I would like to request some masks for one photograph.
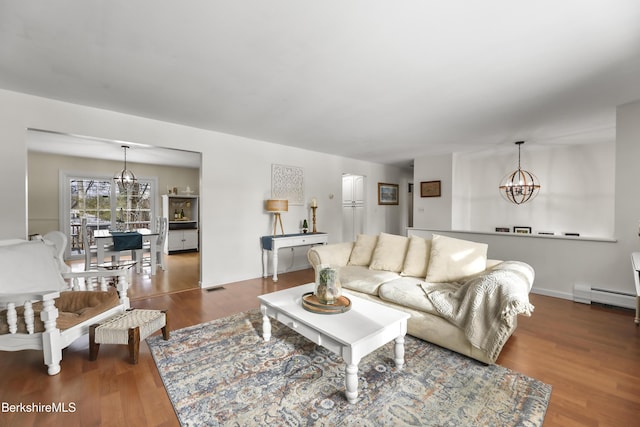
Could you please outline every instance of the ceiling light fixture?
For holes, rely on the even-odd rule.
[[[525,141],[519,141],[514,143],[518,146],[518,169],[504,177],[499,188],[501,195],[507,200],[517,205],[523,204],[536,197],[541,187],[538,179],[533,173],[521,169],[520,162],[520,152],[521,146]]]
[[[124,149],[124,168],[120,171],[115,174],[114,179],[118,186],[121,192],[126,192],[132,189],[137,180],[133,172],[127,168],[127,163],[126,150],[131,147],[127,145],[120,146]]]

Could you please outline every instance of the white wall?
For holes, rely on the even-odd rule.
[[[640,168],[638,164],[640,157],[640,101],[621,106],[617,110],[616,166],[615,232],[619,244],[615,247],[623,262],[616,262],[611,268],[621,268],[628,270],[628,262],[629,253],[633,251],[640,251],[640,196],[638,190],[640,182]]]
[[[533,201],[520,205],[509,203],[499,195],[498,186],[504,176],[517,168],[517,149],[497,152],[457,153],[454,157],[454,194],[452,230],[494,231],[496,227],[530,226],[534,232],[549,231],[561,235],[566,232],[578,233],[582,236],[611,238],[614,233],[615,155],[615,140],[597,143],[574,145],[523,145],[522,168],[532,172],[539,178],[542,186],[540,193]]]
[[[533,232],[578,233],[582,236],[610,238],[614,235],[615,175],[615,140],[580,145],[539,146],[522,153],[522,167],[535,173],[542,184],[542,189],[534,201],[521,205],[514,205],[504,200],[499,194],[498,186],[504,176],[517,168],[517,150],[465,153],[457,153],[447,156],[427,156],[415,159],[414,176],[416,185],[414,221],[416,227],[470,231],[492,232],[498,227],[530,226]],[[442,179],[443,195],[439,198],[420,198],[419,181]]]
[[[525,261],[533,266],[536,271],[534,292],[571,299],[574,285],[579,284],[626,293],[635,293],[633,276],[630,261],[630,252],[640,250],[639,226],[640,218],[640,199],[637,195],[637,186],[640,181],[640,169],[637,165],[640,153],[640,101],[618,107],[615,150],[615,170],[611,172],[614,177],[603,177],[611,161],[608,147],[590,147],[579,155],[583,159],[591,159],[589,165],[599,164],[596,169],[609,184],[613,179],[615,199],[613,213],[609,213],[611,205],[600,211],[602,226],[599,232],[609,238],[584,238],[572,239],[553,237],[502,235],[498,233],[476,233],[426,226],[422,230],[410,231],[415,234],[427,236],[434,232],[464,239],[489,243],[489,257],[497,259],[512,259]],[[576,224],[585,224],[583,216],[596,228],[596,223],[588,218],[591,214],[578,206],[590,206],[575,202],[573,216]],[[594,198],[606,202],[611,195],[599,195],[595,191],[593,195],[584,195],[586,199]],[[555,205],[551,204],[549,213],[544,215],[546,221],[554,214]],[[605,166],[600,165],[599,155],[603,156],[602,162]],[[557,160],[567,159],[566,153]],[[600,190],[606,193],[607,184]],[[612,214],[614,224],[612,228],[610,224]],[[559,166],[551,165],[549,171]],[[551,228],[550,222],[543,225]],[[508,225],[519,225],[513,221]],[[498,215],[493,210],[490,215]],[[532,205],[539,203],[537,198]],[[493,221],[488,215],[486,220]],[[530,222],[535,228],[537,223]],[[527,217],[518,219],[524,221]],[[531,216],[531,221],[537,220]]]
[[[263,200],[269,196],[271,184],[271,167],[273,163],[304,167],[307,199],[318,198],[318,230],[329,232],[331,242],[339,241],[342,232],[340,198],[342,173],[364,174],[368,179],[367,198],[371,201],[366,221],[368,233],[386,232],[401,233],[406,225],[406,193],[401,192],[401,206],[377,206],[377,182],[399,183],[405,188],[410,176],[398,168],[297,149],[236,136],[179,125],[7,91],[0,90],[0,145],[2,149],[0,182],[12,183],[11,189],[3,191],[3,206],[10,206],[0,213],[0,238],[24,238],[27,234],[26,172],[27,160],[26,132],[30,128],[108,139],[141,143],[162,147],[185,149],[202,153],[201,200],[202,286],[212,286],[257,277],[262,274],[259,236],[269,234],[272,229],[272,218],[263,211]],[[306,208],[294,207],[282,217],[286,232],[297,231],[299,221],[308,213]],[[286,257],[281,257],[281,265],[287,266]]]
[[[452,225],[453,170],[453,155],[451,154],[436,156],[425,156],[414,159],[414,216],[413,214],[414,228],[431,227],[437,229],[450,229]],[[441,197],[421,197],[420,183],[428,181],[437,181],[441,181]]]

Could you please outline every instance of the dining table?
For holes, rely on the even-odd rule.
[[[125,232],[113,232],[107,229],[99,229],[94,231],[93,235],[97,249],[97,255],[98,263],[105,258],[105,248],[114,245],[114,234],[123,235],[130,232],[132,236],[140,235],[143,243],[149,243],[151,256],[151,274],[156,275],[156,255],[155,257],[157,240],[159,233],[145,228],[139,228]],[[129,251],[133,251],[138,249],[127,248],[122,250],[122,252]],[[138,260],[138,265],[136,269],[139,273],[139,267],[142,260]]]

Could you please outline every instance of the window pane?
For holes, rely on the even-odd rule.
[[[99,229],[127,230],[138,228],[151,228],[152,220],[154,216],[153,180],[139,180],[128,192],[120,190],[111,177],[88,177],[68,176],[69,190],[69,198],[65,200],[65,207],[69,213],[69,255],[76,256],[84,254],[84,247],[80,230],[82,219],[87,218],[87,234],[90,246],[95,244],[93,237],[94,230]]]
[[[117,197],[116,218],[117,222],[124,223],[125,227],[129,229],[142,228],[151,228],[151,222],[152,212],[151,195],[152,187],[151,182],[143,180],[139,180],[130,191],[121,192],[119,187],[116,186]]]
[[[84,248],[81,239],[80,229],[82,218],[86,218],[88,231],[89,244],[93,244],[93,230],[100,228],[109,228],[111,221],[111,184],[110,180],[104,180],[89,178],[72,178],[70,181],[70,228],[71,254],[84,254]]]

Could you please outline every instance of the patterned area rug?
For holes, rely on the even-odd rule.
[[[171,332],[171,339],[165,342],[160,335],[146,339],[180,423],[185,426],[222,425],[337,425],[388,426],[392,425],[441,426],[542,426],[551,391],[551,386],[496,365],[488,366],[410,336],[405,341],[405,367],[399,371],[395,369],[393,359],[393,342],[364,357],[359,366],[359,401],[351,406],[344,396],[344,364],[341,358],[309,341],[276,321],[272,321],[272,339],[265,343],[261,336],[261,315],[257,309],[203,324]]]

